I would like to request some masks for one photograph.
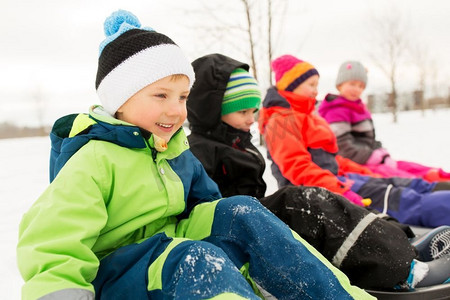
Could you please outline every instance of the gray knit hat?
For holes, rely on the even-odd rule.
[[[366,85],[367,85],[367,71],[363,65],[360,62],[356,61],[346,61],[340,66],[337,77],[336,82],[336,87],[337,87],[341,84],[347,81],[354,80],[358,80],[362,82]]]

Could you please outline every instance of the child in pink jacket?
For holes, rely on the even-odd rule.
[[[397,161],[392,158],[389,153],[376,138],[374,125],[371,114],[360,98],[367,84],[367,72],[363,65],[357,61],[346,61],[340,66],[336,81],[336,86],[339,92],[339,95],[328,94],[322,102],[319,108],[319,113],[329,124],[337,138],[340,155],[368,167],[374,172],[387,177],[420,177],[430,182],[437,181],[450,181],[450,174],[439,168],[435,168],[408,161]]]

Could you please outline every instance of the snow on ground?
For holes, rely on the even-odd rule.
[[[2,299],[20,299],[20,289],[23,282],[16,266],[15,248],[17,243],[18,225],[22,216],[48,185],[48,163],[50,144],[48,137],[14,139],[0,140],[0,215],[0,235],[2,243],[0,243],[0,268],[1,272],[0,289],[2,293]],[[426,111],[425,116],[416,111],[399,113],[399,123],[393,124],[391,114],[374,114],[374,120],[377,131],[377,136],[395,159],[410,160],[433,166],[439,166],[450,172],[450,109],[432,111]],[[277,189],[276,182],[270,173],[269,161],[264,176],[268,186],[268,194],[272,193]],[[265,147],[259,146],[260,151],[265,155]]]

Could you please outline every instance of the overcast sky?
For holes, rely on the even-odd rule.
[[[208,34],[205,30],[227,21],[234,25],[245,26],[241,0],[220,1],[216,0],[204,1],[213,12],[215,17],[199,4],[200,0],[130,0],[126,1],[106,0],[82,0],[72,1],[50,0],[0,0],[2,12],[0,23],[0,122],[13,121],[29,124],[37,123],[37,107],[41,107],[43,122],[51,124],[57,116],[67,113],[86,111],[89,105],[98,103],[94,86],[98,55],[98,45],[103,39],[103,22],[110,13],[118,9],[130,10],[140,19],[141,23],[169,36],[187,52],[188,57],[192,60],[206,53],[220,52],[246,62],[250,58],[242,52],[247,47],[241,35],[231,28],[220,33],[224,38],[214,39],[215,33]],[[431,57],[430,63],[435,65],[435,82],[439,83],[440,90],[447,93],[450,76],[450,17],[450,0],[317,0],[311,1],[291,0],[284,11],[280,0],[273,0],[275,13],[274,36],[276,43],[273,55],[292,54],[313,64],[321,73],[320,96],[334,91],[334,82],[338,66],[347,59],[360,60],[369,69],[369,85],[366,93],[389,91],[389,82],[369,56],[369,50],[373,47],[371,18],[396,10],[403,25],[407,23],[413,44],[424,44]],[[410,89],[417,85],[417,76],[413,61],[408,61],[400,74],[400,91]],[[261,79],[261,86],[267,87],[267,79]],[[259,55],[262,64],[266,64],[263,57]]]

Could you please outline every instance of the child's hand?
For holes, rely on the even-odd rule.
[[[384,161],[389,157],[390,159],[390,156],[386,149],[382,148],[377,148],[379,149],[374,150],[369,158],[366,163],[366,165],[378,165],[384,163]]]
[[[383,164],[389,166],[390,168],[397,169],[397,162],[390,157],[391,156],[386,156],[384,159]]]

